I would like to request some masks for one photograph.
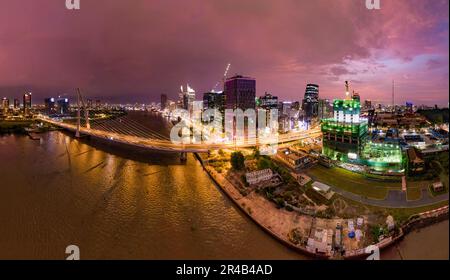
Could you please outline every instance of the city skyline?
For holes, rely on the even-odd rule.
[[[449,257],[449,0],[0,0],[0,260],[146,260],[150,266],[145,270],[183,278],[213,277],[274,277],[288,271],[288,276],[301,271],[301,260],[445,260]],[[323,276],[323,271],[341,272],[335,269],[313,269],[315,276]],[[293,274],[280,261],[290,261]]]
[[[269,91],[283,100],[302,100],[306,83],[320,84],[320,98],[343,98],[343,81],[348,80],[363,100],[369,99],[374,102],[391,103],[392,80],[395,80],[395,104],[402,104],[410,100],[415,104],[448,106],[448,1],[382,1],[381,10],[367,10],[363,1],[318,1],[303,3],[288,0],[281,3],[270,1],[192,1],[188,3],[177,1],[152,2],[136,1],[132,4],[126,4],[122,1],[85,1],[80,11],[65,10],[62,1],[35,1],[23,0],[7,4],[0,12],[0,87],[0,95],[12,98],[21,96],[26,91],[32,91],[34,100],[40,103],[48,96],[68,94],[74,95],[74,87],[80,87],[90,96],[112,102],[145,102],[158,101],[162,92],[175,101],[180,84],[190,83],[199,96],[212,89],[221,78],[227,63],[231,63],[229,75],[240,74],[256,78],[256,97]],[[8,25],[13,19],[16,24]]]

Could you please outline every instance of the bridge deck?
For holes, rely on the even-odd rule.
[[[152,150],[170,152],[185,152],[204,153],[213,150],[223,149],[246,148],[258,146],[267,145],[266,142],[259,143],[258,139],[253,139],[231,143],[210,144],[204,143],[192,143],[186,144],[173,142],[169,140],[152,139],[118,133],[91,128],[89,129],[81,127],[79,133],[106,140]],[[278,144],[290,142],[313,137],[317,137],[321,135],[320,130],[316,129],[312,129],[307,131],[294,133],[287,135],[281,135],[278,139]],[[53,125],[73,132],[77,132],[77,126],[72,124],[65,123],[44,117],[40,117],[39,120],[49,123]]]

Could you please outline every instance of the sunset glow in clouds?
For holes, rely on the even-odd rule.
[[[144,0],[95,0],[81,1],[81,10],[67,11],[63,0],[0,0],[0,95],[19,96],[26,90],[32,90],[37,100],[60,93],[72,93],[74,87],[82,87],[88,95],[115,101],[146,102],[157,101],[162,92],[174,99],[181,84],[188,82],[199,94],[210,90],[221,77],[227,63],[231,63],[230,74],[238,73],[254,77],[257,81],[257,95],[263,95],[266,90],[286,100],[301,100],[306,83],[319,83],[321,98],[343,97],[343,83],[347,79],[362,98],[389,103],[393,78],[396,85],[396,103],[411,101],[420,104],[447,106],[449,86],[449,25],[449,0],[381,0],[381,10],[366,10],[365,0],[183,0],[148,1]]]

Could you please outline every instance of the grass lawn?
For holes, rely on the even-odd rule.
[[[317,164],[316,166],[309,168],[305,173],[318,181],[341,189],[347,191],[370,198],[379,199],[384,199],[386,196],[389,189],[401,189],[401,182],[387,182],[370,180],[361,175],[338,167],[328,168]]]
[[[448,201],[444,201],[431,205],[421,207],[413,208],[387,208],[368,205],[363,204],[355,201],[340,197],[339,199],[344,200],[349,207],[346,208],[353,208],[352,210],[348,209],[345,211],[351,213],[355,216],[366,214],[373,214],[379,218],[380,222],[384,222],[387,215],[392,215],[396,222],[403,222],[413,215],[416,214],[436,209],[448,205]]]
[[[410,200],[417,200],[421,198],[421,193],[422,188],[427,188],[433,182],[428,180],[416,181],[408,180],[407,183],[407,199]]]
[[[407,187],[407,199],[410,200],[419,200],[421,197],[421,192],[422,194],[421,188],[414,187],[416,188],[411,187]]]

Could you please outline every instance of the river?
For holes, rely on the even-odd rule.
[[[116,147],[86,139],[79,140],[66,133],[54,131],[39,135],[41,140],[32,140],[26,136],[6,135],[0,137],[0,259],[62,259],[66,258],[65,249],[68,245],[77,245],[80,249],[82,259],[306,259],[308,258],[285,247],[262,230],[238,210],[233,204],[212,182],[193,156],[189,155],[186,163],[181,163],[177,155],[145,152]],[[399,244],[399,249],[393,248],[382,254],[382,258],[399,259],[399,250],[403,258],[448,258],[448,221],[412,234]],[[423,250],[424,243],[428,249]]]

